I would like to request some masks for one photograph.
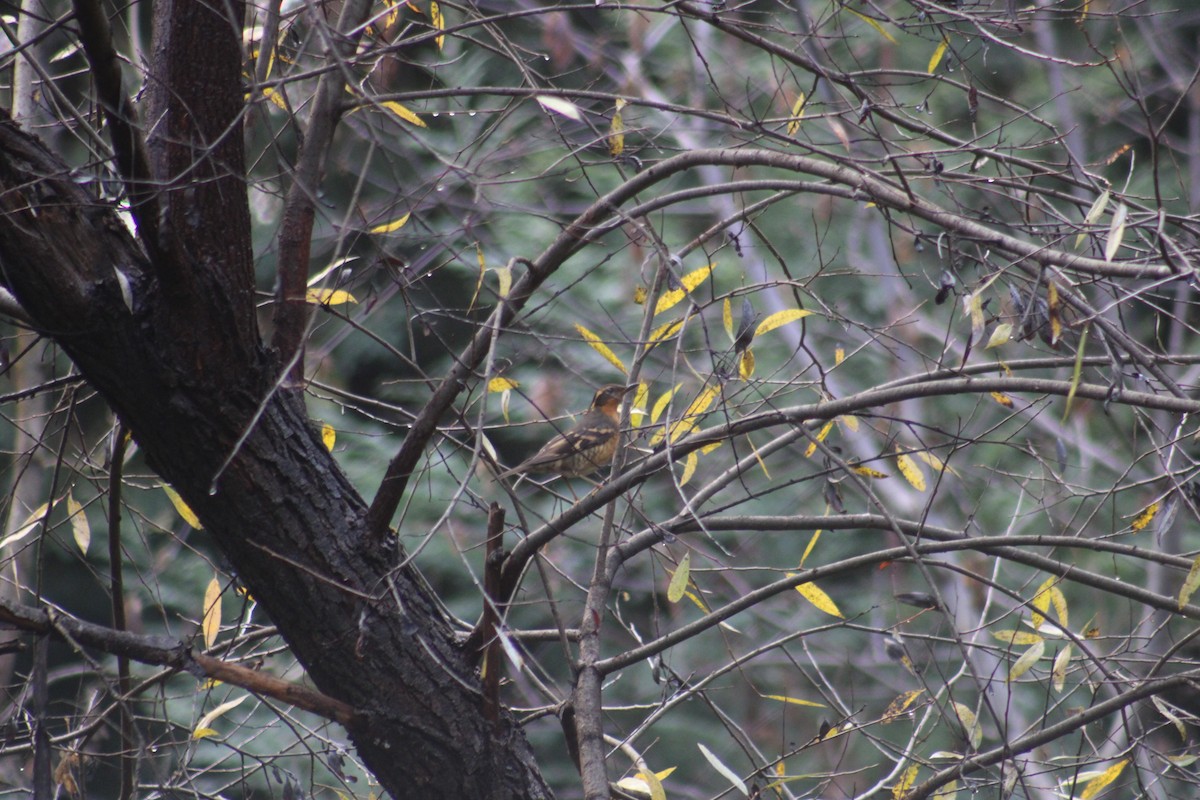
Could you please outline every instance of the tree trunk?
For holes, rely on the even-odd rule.
[[[157,193],[158,241],[139,247],[116,216],[64,165],[6,118],[0,124],[0,256],[5,282],[42,334],[53,337],[128,425],[151,466],[180,492],[283,635],[317,687],[361,711],[350,732],[364,762],[395,798],[549,797],[525,738],[507,715],[488,722],[478,681],[435,597],[412,568],[395,568],[404,556],[392,546],[370,546],[365,535],[365,505],[321,442],[306,416],[301,394],[275,390],[278,366],[259,340],[254,317],[250,241],[237,106],[219,101],[238,87],[239,58],[231,19],[187,2],[162,15],[189,25],[189,37],[224,55],[224,68],[189,77],[216,99],[211,107],[187,106],[187,92],[173,95],[188,113],[166,101],[149,103],[161,135],[152,151],[156,175],[184,177]]]

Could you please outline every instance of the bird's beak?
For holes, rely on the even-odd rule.
[[[639,387],[639,384],[633,384],[625,387],[622,394],[627,396],[631,392],[635,390]]]

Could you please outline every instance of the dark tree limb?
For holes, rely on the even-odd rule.
[[[325,37],[328,53],[340,62],[318,79],[312,110],[303,136],[300,154],[287,196],[278,238],[279,253],[276,290],[275,327],[272,345],[288,365],[287,384],[295,389],[303,384],[303,348],[313,307],[306,300],[310,261],[310,247],[315,214],[315,200],[336,125],[340,116],[344,91],[346,85],[344,67],[353,55],[354,37],[349,37],[346,32],[357,31],[365,20],[370,9],[368,0],[350,0],[342,6],[336,29],[330,30],[321,19],[316,23]]]
[[[321,693],[203,653],[196,653],[184,642],[164,637],[136,634],[117,628],[108,628],[61,614],[0,601],[0,620],[21,629],[44,636],[64,637],[73,644],[90,647],[129,660],[151,665],[168,667],[189,673],[197,677],[218,680],[311,712],[351,728],[363,722],[351,706]],[[127,686],[120,685],[123,692],[128,692]]]
[[[68,167],[6,119],[0,121],[0,258],[4,281],[39,329],[56,340],[132,432],[151,466],[178,490],[280,631],[318,690],[359,711],[363,722],[349,729],[362,760],[396,798],[540,798],[550,796],[525,739],[506,711],[495,724],[484,716],[480,683],[440,605],[413,567],[399,568],[394,548],[365,545],[365,505],[313,430],[300,397],[291,392],[271,392],[278,371],[259,340],[254,316],[248,218],[238,127],[240,51],[236,31],[223,9],[177,0],[158,6],[156,55],[171,51],[186,67],[170,59],[154,67],[169,95],[156,98],[161,136],[149,138],[152,162],[163,181],[164,256],[151,261],[111,210],[98,205]],[[233,458],[215,488],[212,477],[232,452]]]
[[[142,240],[152,252],[158,243],[158,207],[152,187],[152,176],[144,138],[135,109],[123,86],[120,61],[114,48],[107,13],[97,0],[73,0],[72,4],[78,25],[80,38],[105,116],[118,172],[124,179],[127,193],[130,199],[130,209]]]

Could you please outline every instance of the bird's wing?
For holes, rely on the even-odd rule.
[[[602,447],[614,435],[614,431],[602,426],[594,427],[583,426],[567,431],[555,437],[525,463],[526,467],[550,465],[562,458],[588,452],[594,448]]]

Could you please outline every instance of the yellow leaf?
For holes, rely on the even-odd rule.
[[[927,66],[927,72],[933,74],[940,63],[948,47],[948,40],[944,35],[941,41],[935,50],[930,59]]]
[[[290,111],[289,107],[279,91],[272,87],[264,87],[262,95],[279,108],[285,111]]]
[[[667,428],[662,429],[656,432],[651,438],[649,442],[650,447],[654,447],[669,437],[669,441],[673,443],[696,428],[696,423],[685,419],[673,423]]]
[[[381,106],[395,115],[402,120],[421,128],[427,128],[426,123],[415,113],[399,102],[393,101],[383,101]]]
[[[757,462],[765,477],[770,481],[771,477],[763,459],[754,443],[747,437],[747,441],[750,445]]]
[[[355,304],[358,302],[353,295],[347,291],[324,288],[319,289],[311,288],[306,291],[306,302],[311,304],[332,306],[346,304]]]
[[[486,271],[485,256],[478,240],[475,244],[479,269],[478,276],[473,294],[470,302],[468,306],[468,313],[472,310],[482,287]]]
[[[647,291],[645,287],[639,284],[635,289],[634,294],[634,301],[636,305],[644,305],[647,297]]]
[[[489,380],[487,386],[488,393],[499,393],[520,387],[517,381],[504,377],[496,377]]]
[[[957,795],[958,787],[958,780],[951,780],[935,791],[931,796],[931,800],[955,800]]]
[[[193,740],[215,735],[216,731],[211,728],[211,724],[218,718],[239,705],[246,699],[247,695],[244,695],[236,700],[230,701],[222,704],[203,716],[194,729],[192,734]]]
[[[1011,682],[1018,679],[1028,671],[1043,656],[1045,649],[1045,644],[1044,640],[1040,640],[1028,648],[1017,660],[1010,669],[1007,681]]]
[[[638,772],[638,776],[646,783],[651,800],[666,800],[666,795],[665,790],[657,774],[643,770]]]
[[[1117,779],[1128,764],[1128,759],[1124,759],[1110,767],[1099,775],[1086,782],[1078,800],[1091,800]]]
[[[400,12],[400,3],[395,3],[389,7],[387,14],[383,18],[381,25],[381,30],[388,30],[397,22]]]
[[[611,364],[623,373],[627,373],[628,371],[622,362],[600,338],[582,325],[576,324],[575,328],[589,345],[607,360]]]
[[[677,384],[676,386],[662,394],[655,403],[652,410],[650,420],[652,425],[657,423],[663,412],[665,410],[674,394],[683,384]]]
[[[1043,637],[1035,633],[1025,632],[1013,630],[992,631],[992,636],[998,640],[1013,645],[1031,645],[1039,641],[1043,641]]]
[[[759,695],[765,699],[775,700],[781,702],[808,707],[821,708],[827,708],[824,704],[781,695],[775,695],[769,694],[767,695]]]
[[[706,387],[692,402],[679,420],[671,424],[669,430],[660,430],[651,439],[649,443],[652,448],[669,436],[669,441],[673,443],[696,428],[699,418],[707,412],[713,401],[721,393],[721,385],[716,382]],[[657,417],[661,412],[660,406],[665,408],[667,394],[656,403],[652,421],[656,421]]]
[[[999,404],[1007,408],[1013,408],[1014,405],[1012,399],[1005,394],[997,391],[994,391],[989,393],[993,400]]]
[[[431,23],[434,28],[439,31],[445,30],[445,21],[438,2],[431,2],[429,11]],[[444,40],[444,35],[439,34],[434,40],[439,51],[443,48]]]
[[[370,229],[368,233],[375,234],[385,234],[393,232],[405,226],[411,217],[411,212],[405,214],[398,219],[378,225]]]
[[[846,415],[836,418],[836,421],[843,425],[851,432],[858,432],[860,425],[857,417],[850,415]]]
[[[10,545],[22,539],[34,531],[45,515],[49,508],[50,503],[43,503],[25,518],[21,525],[12,533],[0,540],[0,548]]]
[[[221,586],[217,576],[214,576],[206,587],[203,605],[202,628],[203,640],[206,648],[212,648],[217,638],[221,624]]]
[[[90,543],[91,533],[87,518],[82,506],[73,496],[73,494],[67,494],[67,510],[71,524],[74,541],[82,554],[86,556]]]
[[[804,116],[804,110],[806,98],[804,93],[801,91],[791,110],[790,119],[787,126],[787,136],[794,136],[798,131],[802,120]]]
[[[806,560],[814,548],[821,535],[822,530],[818,528],[813,534],[804,552],[800,561],[799,566],[803,567]]]
[[[711,610],[703,600],[692,591],[689,589],[684,591],[684,596],[700,609],[702,613],[707,614],[711,613]]]
[[[698,464],[698,453],[694,451],[686,455],[684,470],[680,478],[680,486],[686,485],[694,475]]]
[[[743,351],[739,360],[739,378],[744,381],[748,381],[753,375],[755,368],[755,356],[751,350],[748,348]]]
[[[690,578],[690,550],[684,554],[679,564],[672,575],[668,588],[667,597],[668,601],[672,603],[676,603],[683,598],[686,589]]]
[[[845,357],[845,347],[839,344],[835,349],[835,365],[840,365],[844,361]]]
[[[712,383],[703,390],[690,405],[684,415],[684,419],[689,418],[697,417],[705,413],[709,409],[713,402],[721,393],[721,385],[718,383]]]
[[[896,457],[896,464],[903,477],[918,491],[923,492],[926,490],[926,482],[922,471],[913,459],[909,456],[905,454],[898,454]]]
[[[837,606],[827,594],[814,583],[806,582],[795,587],[796,591],[818,609],[834,617],[845,618]]]
[[[849,468],[854,473],[863,477],[879,479],[885,479],[890,476],[886,473],[880,472],[869,467],[861,465],[854,465]]]
[[[984,348],[989,349],[1008,343],[1011,339],[1013,325],[1011,323],[1005,322],[997,325],[993,330]]]
[[[501,411],[506,423],[510,422],[510,402],[512,389],[516,388],[520,385],[514,380],[502,377],[497,377],[488,381],[487,388],[489,393],[499,393],[501,396]]]
[[[1200,557],[1197,557],[1193,562],[1178,595],[1178,605],[1181,610],[1187,605],[1192,595],[1200,585]]]
[[[681,288],[673,289],[662,294],[656,304],[654,311],[655,316],[673,307],[683,300],[686,296],[707,279],[715,267],[715,262],[689,273],[680,280]]]
[[[333,449],[336,442],[336,432],[332,425],[325,423],[322,426],[321,436],[323,444],[325,445],[328,451],[332,452]]]
[[[199,519],[173,488],[165,484],[161,484],[161,487],[168,497],[180,517],[189,525],[193,528],[198,530],[202,529]]]
[[[1061,692],[1064,688],[1067,669],[1071,658],[1072,646],[1067,643],[1058,653],[1055,657],[1052,670],[1052,685],[1055,692]]]
[[[1139,532],[1145,529],[1155,517],[1161,508],[1161,503],[1158,501],[1154,501],[1143,510],[1132,523],[1131,527],[1134,532]]]
[[[616,782],[616,786],[624,792],[623,796],[627,796],[639,798],[649,798],[649,800],[656,800],[653,794],[653,790],[649,783],[642,777],[645,773],[639,772],[635,775],[623,777]],[[665,793],[662,797],[665,799]]]
[[[913,455],[939,472],[948,472],[953,475],[959,475],[956,471],[931,452],[927,451],[919,451],[913,454]]]
[[[1032,614],[1032,625],[1035,630],[1040,630],[1044,620],[1043,616],[1052,605],[1055,611],[1057,625],[1063,628],[1068,627],[1068,610],[1065,596],[1056,584],[1061,580],[1056,576],[1051,576],[1040,585],[1031,603],[1039,613]]]
[[[503,267],[495,268],[494,271],[497,275],[499,284],[497,289],[498,297],[502,298],[507,298],[512,286],[512,268],[507,266]]]
[[[677,320],[660,326],[650,333],[647,342],[647,349],[650,349],[663,341],[672,337],[683,327],[683,320]]]
[[[809,458],[817,451],[817,442],[823,442],[834,426],[834,422],[832,420],[825,423],[815,438],[815,441],[811,441],[805,451],[805,457]]]
[[[975,714],[967,707],[961,703],[955,702],[953,706],[958,719],[964,730],[973,748],[977,750],[982,742],[983,734],[982,729],[978,722]]]
[[[639,427],[647,415],[645,410],[649,396],[649,384],[645,382],[641,382],[635,392],[633,401],[630,412],[630,419],[632,426]]]
[[[846,8],[850,13],[859,18],[871,26],[892,44],[896,44],[896,40],[893,35],[883,28],[879,22],[852,9]]]
[[[913,703],[925,693],[925,689],[916,689],[904,693],[894,699],[889,705],[882,716],[881,721],[885,723],[895,720],[905,713],[911,707]]]
[[[623,153],[624,147],[624,125],[621,111],[627,104],[624,99],[618,98],[615,103],[615,108],[610,125],[609,130],[608,142],[610,155],[617,157]]]
[[[1053,280],[1047,284],[1047,299],[1048,315],[1051,328],[1051,340],[1050,344],[1054,346],[1060,341],[1062,333],[1061,308],[1057,288]]]
[[[722,309],[722,320],[724,329],[731,342],[734,340],[734,334],[731,303],[728,297],[723,300]]]
[[[759,336],[787,324],[804,318],[813,314],[814,312],[804,309],[788,309],[771,314],[761,322],[756,328],[755,337]]]
[[[900,779],[892,788],[892,795],[895,800],[902,800],[914,783],[919,769],[919,764],[914,763],[907,767],[901,775]]]

